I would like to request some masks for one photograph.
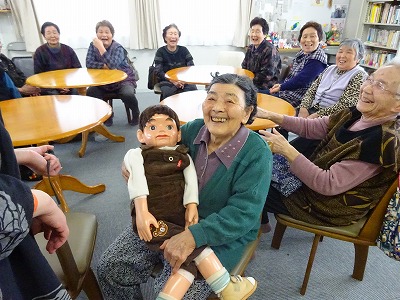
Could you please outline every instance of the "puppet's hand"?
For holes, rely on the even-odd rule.
[[[190,225],[197,224],[198,222],[198,215],[197,204],[195,203],[190,203],[186,205],[185,220],[185,229],[187,229]]]
[[[145,241],[147,242],[151,240],[152,239],[152,235],[150,229],[150,225],[152,225],[157,228],[159,227],[159,224],[158,224],[156,219],[155,218],[150,212],[146,211],[139,211],[141,212],[136,211],[136,224],[138,232],[140,239]]]

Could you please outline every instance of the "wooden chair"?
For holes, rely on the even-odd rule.
[[[398,184],[397,178],[374,208],[369,212],[367,216],[363,218],[353,225],[346,226],[332,227],[315,225],[300,221],[285,215],[279,214],[275,215],[277,222],[271,244],[271,248],[279,249],[281,241],[287,226],[295,228],[315,234],[302,286],[300,290],[301,295],[305,294],[313,263],[319,241],[325,236],[344,241],[353,243],[355,250],[355,258],[352,277],[360,281],[363,280],[364,273],[368,256],[369,246],[376,246],[376,240],[382,225],[384,215],[390,199],[396,190]]]
[[[73,212],[66,213],[67,221],[70,231],[70,235],[67,242],[56,251],[57,255],[51,255],[45,249],[47,242],[41,233],[35,236],[37,242],[43,254],[49,263],[54,272],[66,288],[72,299],[76,299],[83,289],[89,299],[92,300],[103,299],[101,291],[94,273],[90,266],[94,250],[97,231],[97,223],[96,216],[92,214]]]
[[[56,251],[56,255],[48,253],[46,249],[47,240],[44,239],[43,234],[37,234],[35,238],[43,254],[49,263],[51,267],[70,295],[72,299],[76,299],[83,289],[89,300],[102,300],[103,298],[101,291],[94,273],[91,267],[91,263],[96,241],[98,223],[95,215],[86,213],[74,212],[70,212],[68,206],[63,197],[56,196],[60,202],[60,207],[66,215],[67,222],[70,232],[67,242]]]

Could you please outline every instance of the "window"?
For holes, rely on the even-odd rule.
[[[95,35],[95,26],[97,22],[106,19],[113,24],[115,31],[115,40],[125,47],[129,47],[130,24],[131,17],[129,13],[128,2],[133,0],[116,0],[112,2],[108,0],[73,0],[63,1],[41,0],[33,0],[39,25],[49,21],[58,25],[60,29],[60,41],[74,48],[87,48]],[[240,19],[240,0],[203,0],[199,1],[189,0],[158,0],[160,11],[161,29],[174,22],[182,32],[180,45],[232,45],[234,32]]]
[[[88,48],[90,43],[96,35],[95,31],[95,27],[98,22],[105,19],[111,22],[115,30],[115,40],[127,48],[129,45],[129,21],[128,0],[115,0],[111,4],[109,0],[84,0],[86,1],[78,0],[57,1],[47,0],[33,0],[34,5],[40,26],[47,21],[53,22],[59,26],[60,30],[60,42],[68,45],[74,48]]]
[[[218,45],[232,45],[234,34],[239,17],[239,0],[204,0],[200,1],[174,0],[159,0],[160,12],[160,19],[162,28],[172,23],[176,23],[182,34],[180,40],[180,45],[203,45],[207,46]]]

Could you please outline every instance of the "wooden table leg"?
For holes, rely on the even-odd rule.
[[[69,208],[63,194],[63,190],[68,190],[88,194],[96,194],[105,191],[105,185],[101,184],[90,186],[84,184],[76,178],[72,176],[68,175],[59,175],[54,176],[50,176],[50,180],[47,176],[43,176],[43,180],[36,184],[33,188],[41,190],[52,196],[56,194],[61,203],[60,202],[61,207],[64,212],[68,212]]]
[[[122,136],[115,135],[108,131],[108,129],[102,124],[100,124],[90,130],[82,132],[82,144],[80,149],[78,152],[79,157],[83,157],[85,153],[88,140],[89,133],[91,132],[95,132],[100,134],[113,141],[118,142],[124,142],[126,137]]]

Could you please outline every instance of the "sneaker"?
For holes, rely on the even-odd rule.
[[[251,296],[254,292],[256,290],[257,284],[256,280],[252,277],[242,277],[238,275],[231,275],[229,284],[218,294],[218,298],[225,300],[244,300]]]

